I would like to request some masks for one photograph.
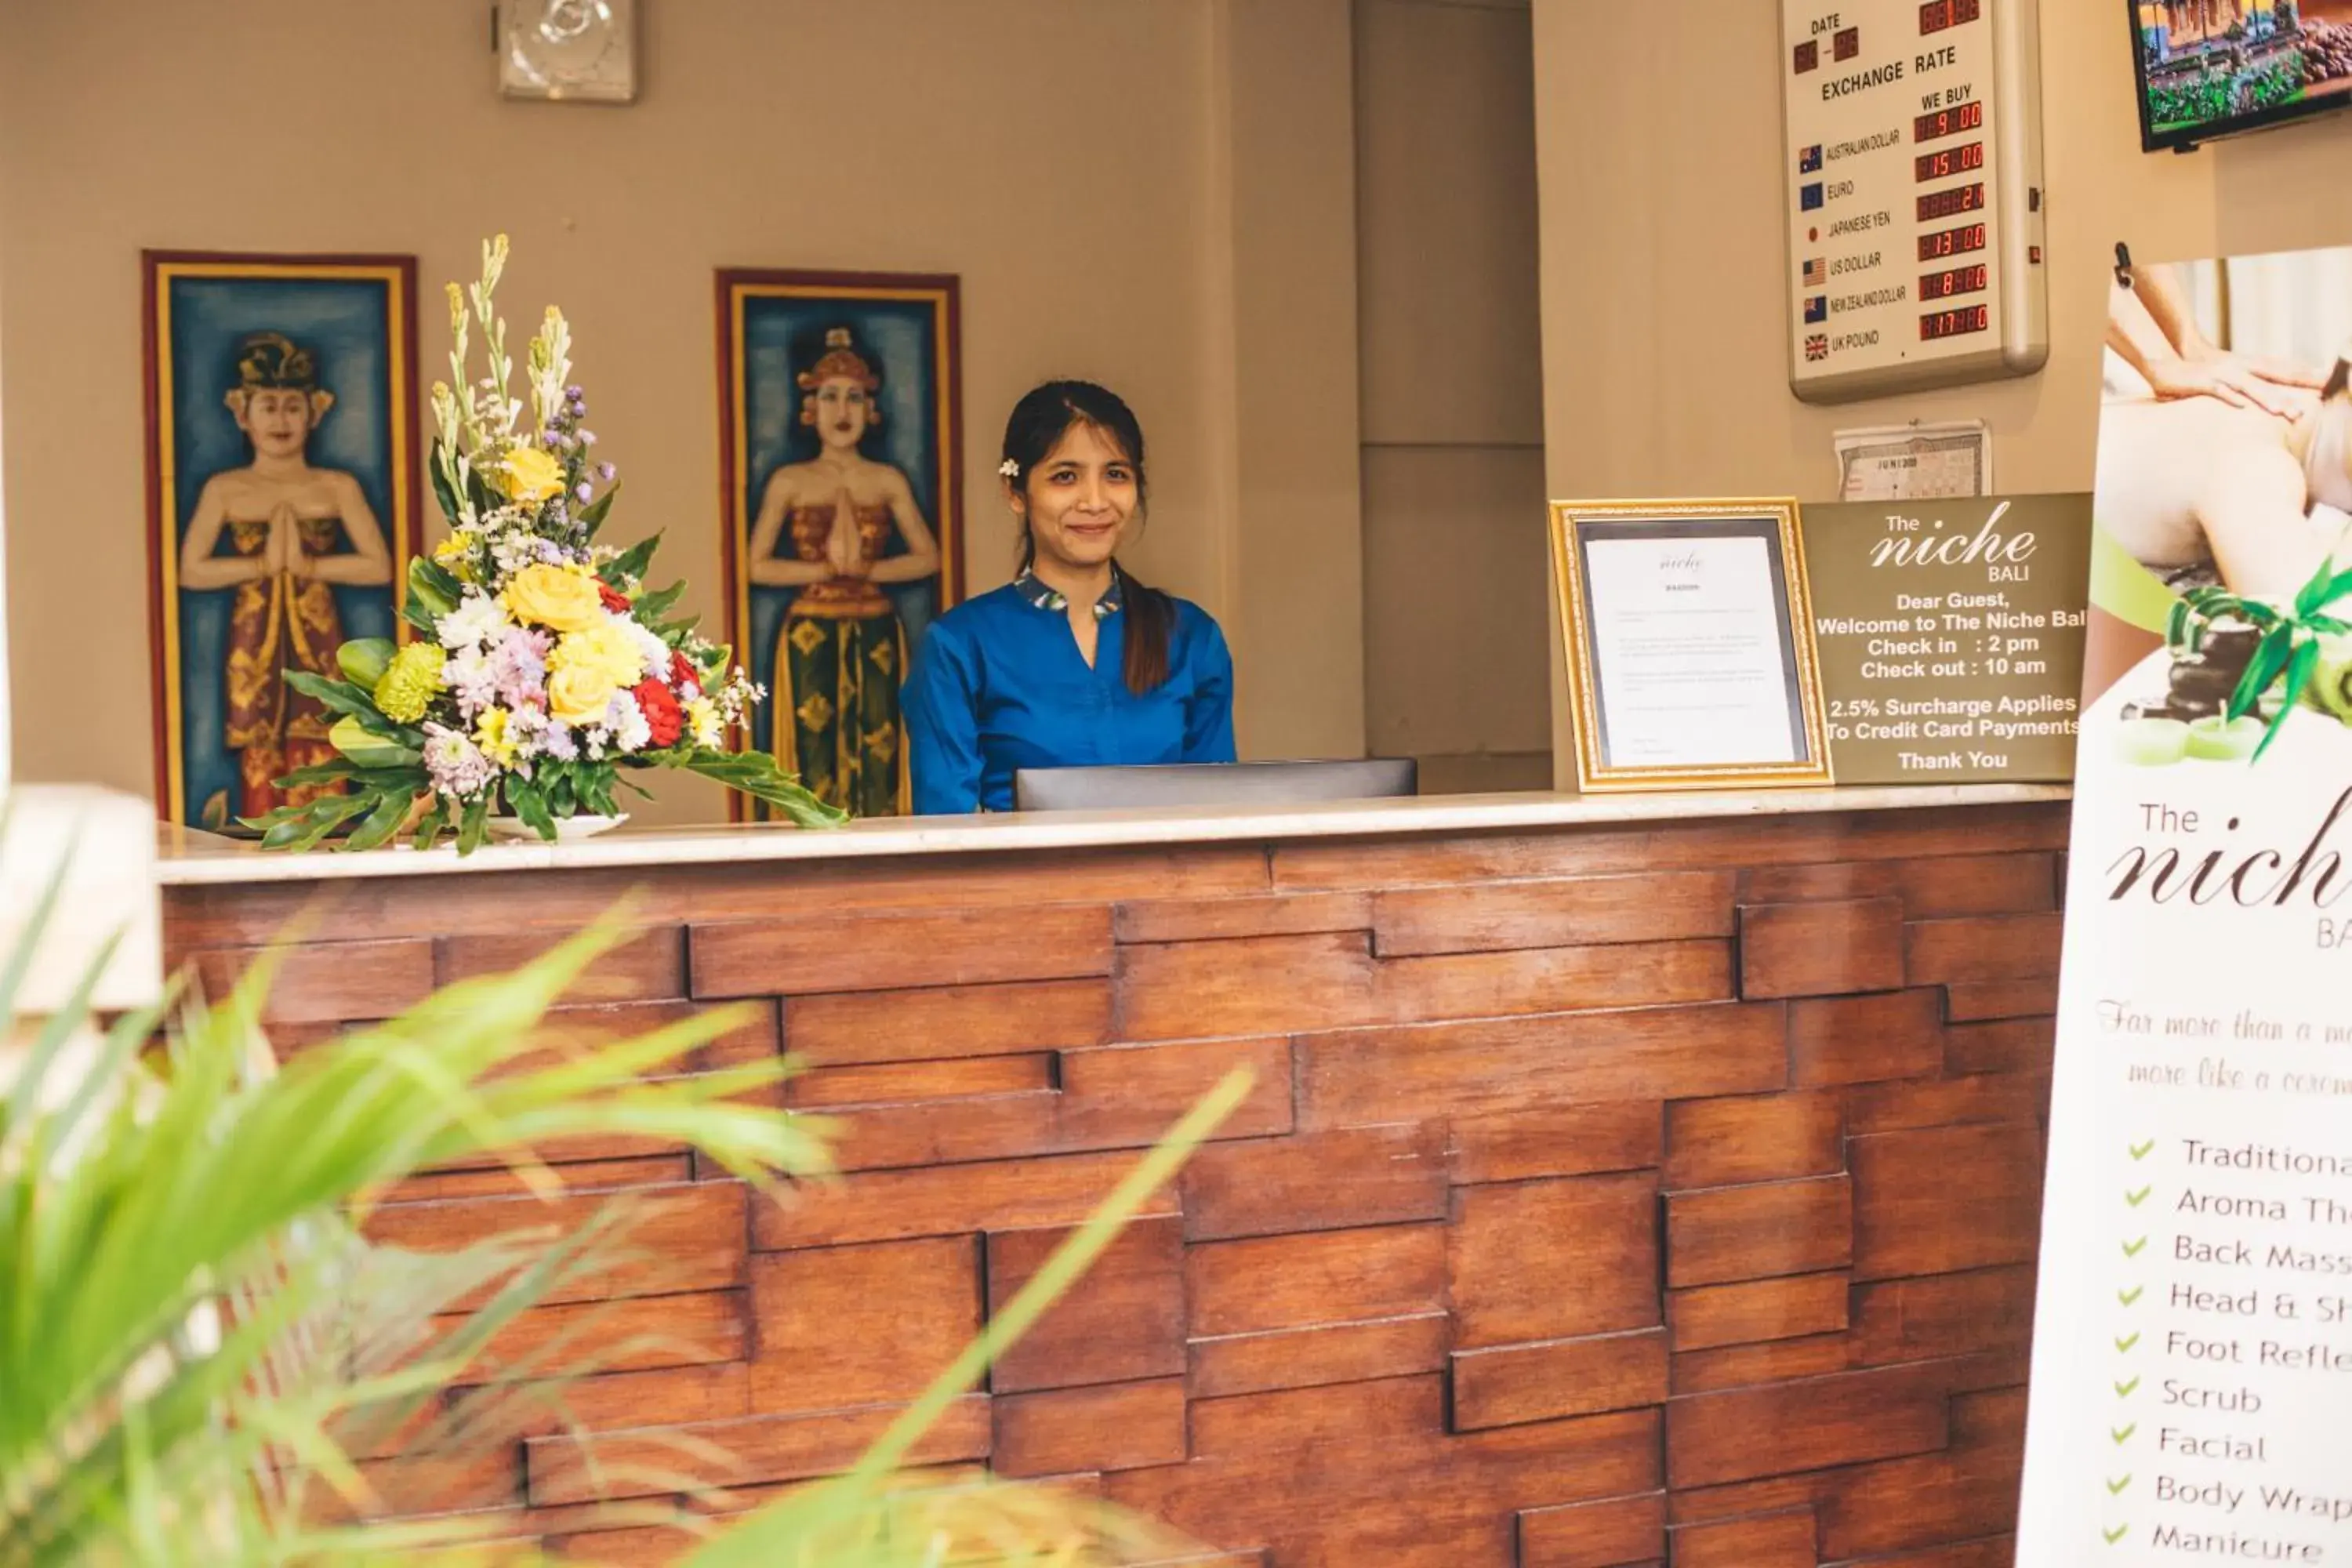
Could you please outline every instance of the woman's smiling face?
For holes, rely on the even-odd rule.
[[[1090,570],[1110,560],[1120,545],[1139,505],[1139,481],[1131,458],[1100,427],[1082,420],[1074,423],[1052,449],[1017,483],[1006,480],[1008,500],[1015,512],[1025,519],[1038,555],[1072,569]]]

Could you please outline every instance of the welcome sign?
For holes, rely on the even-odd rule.
[[[2023,1568],[2239,1563],[2352,1564],[2352,1476],[2343,1415],[2352,1396],[2352,585],[2344,558],[2352,404],[2332,321],[2352,292],[2352,251],[2141,270],[2115,298],[2113,341],[2136,344],[2111,364],[2102,425],[2092,620],[2076,785],[2024,1484],[2016,1562]]]
[[[2063,780],[2071,777],[2082,679],[2090,536],[2090,498],[2080,494],[1829,505],[1805,509],[1804,539],[1833,770],[1841,784]]]

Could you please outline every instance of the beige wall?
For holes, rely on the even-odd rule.
[[[1830,434],[1838,426],[1943,416],[1984,416],[1995,430],[1997,482],[2018,491],[2084,489],[2091,484],[2105,279],[2117,239],[2147,260],[2347,242],[2352,225],[2352,119],[2324,120],[2181,156],[2139,152],[2126,35],[2108,0],[2041,0],[2053,353],[2034,377],[1831,409],[1800,405],[1786,389],[1777,5],[1644,6],[1639,26],[1609,26],[1605,65],[1593,47],[1600,10],[1583,0],[1534,0],[1548,485],[1555,497],[1790,493],[1819,500],[1834,488]],[[1554,725],[1559,777],[1574,777],[1565,718]]]
[[[1551,777],[1543,544],[1538,520],[1544,498],[1532,44],[1527,0],[1358,0],[1356,136],[1361,315],[1366,715],[1371,751],[1419,758],[1425,792],[1545,787]]]
[[[714,616],[719,600],[711,269],[727,265],[947,271],[961,274],[970,581],[985,587],[1009,572],[1014,535],[994,496],[995,437],[1013,398],[1045,375],[1097,377],[1134,402],[1152,439],[1155,516],[1133,563],[1224,619],[1241,664],[1240,731],[1251,754],[1361,746],[1351,206],[1346,0],[678,0],[647,5],[644,99],[626,110],[510,103],[495,95],[481,0],[230,7],[122,0],[0,6],[0,385],[8,411],[8,588],[19,773],[151,790],[140,384],[140,248],[416,252],[421,261],[427,376],[444,353],[435,298],[444,279],[470,277],[478,237],[504,228],[517,247],[504,301],[524,327],[551,298],[571,313],[604,447],[627,471],[615,536],[668,531],[663,559]],[[643,816],[656,822],[710,817],[718,793],[677,779]]]

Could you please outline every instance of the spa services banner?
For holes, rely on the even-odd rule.
[[[2136,268],[2116,281],[2095,500],[2095,537],[2025,1469],[2016,1562],[2023,1568],[2221,1562],[2352,1564],[2352,410],[2342,349],[2352,330],[2352,249]]]

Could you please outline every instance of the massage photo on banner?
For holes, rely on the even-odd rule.
[[[2352,248],[2125,268],[2113,278],[2098,450],[2086,666],[2071,831],[2017,1568],[2147,1568],[2184,1561],[2338,1562],[2352,1554],[2352,1501],[2345,1496],[2343,1374],[2352,1368],[2352,1257],[2343,1216],[2352,1214],[2352,1016],[2343,982],[2352,948],[2352,413],[2344,346],[2352,339]]]
[[[2277,718],[2291,675],[2296,700],[2325,712],[2318,668],[2340,660],[2326,640],[2342,633],[2311,596],[2325,591],[2324,569],[2341,551],[2352,515],[2352,406],[2344,356],[2352,342],[2352,247],[2122,268],[2111,283],[2095,496],[2095,534],[2086,699],[2126,682],[2111,709],[2160,757],[2177,742],[2198,752],[2235,754],[2262,721]],[[2231,708],[2252,664],[2269,682]]]

